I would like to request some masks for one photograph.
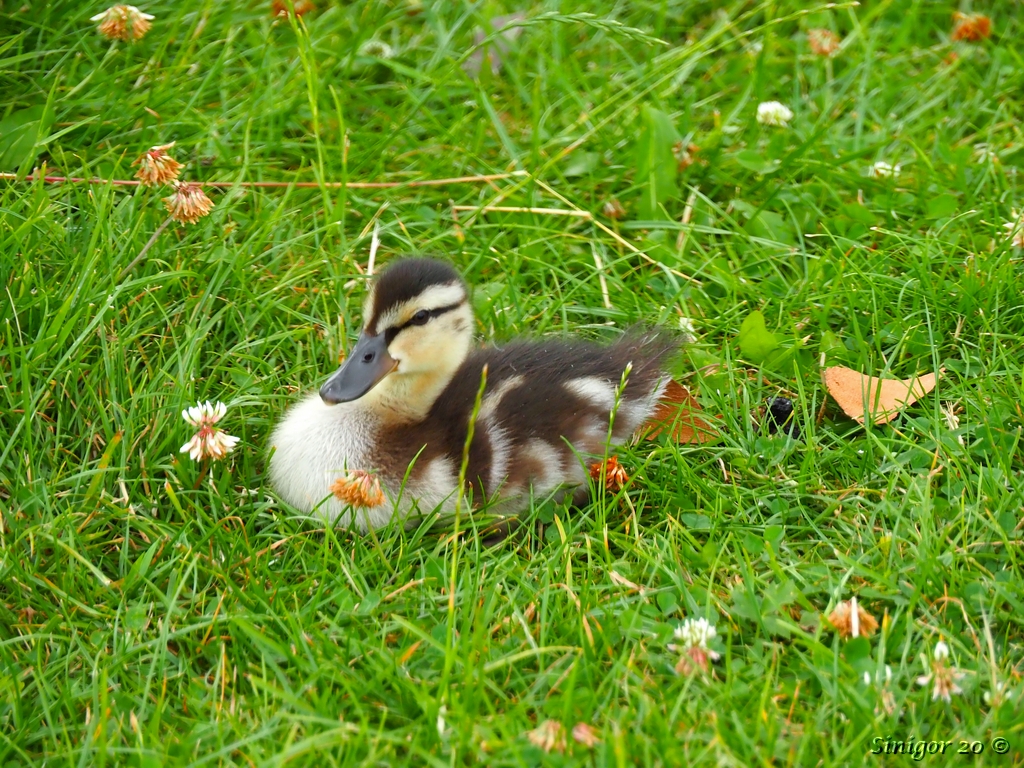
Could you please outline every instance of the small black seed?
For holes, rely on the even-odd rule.
[[[794,418],[794,405],[790,399],[783,397],[776,397],[768,403],[768,430],[770,434],[776,434],[780,429],[795,439],[800,437],[800,429]]]

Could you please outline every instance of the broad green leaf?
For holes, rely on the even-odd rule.
[[[743,228],[753,236],[773,242],[789,245],[795,244],[795,234],[791,222],[777,212],[763,210],[759,210],[757,206],[739,199],[730,201],[733,208],[743,217],[747,220]]]
[[[493,304],[500,296],[504,294],[508,286],[504,281],[493,281],[491,282],[482,284],[475,287],[472,293],[472,301],[475,314],[479,317],[483,316],[487,316],[491,314]]]
[[[765,613],[774,612],[798,600],[800,594],[799,590],[792,580],[788,579],[782,582],[769,584],[765,589],[763,595],[763,602],[762,609]]]
[[[761,555],[764,551],[764,541],[751,532],[745,532],[743,535],[743,547],[745,552],[752,555]]]
[[[672,592],[667,591],[658,593],[656,598],[657,603],[663,614],[672,614],[676,612],[678,608],[678,598],[676,594]]]
[[[784,528],[780,525],[770,525],[765,528],[764,535],[765,542],[771,546],[773,550],[777,553],[784,535]]]
[[[640,217],[647,220],[663,218],[660,207],[677,192],[677,162],[672,149],[681,139],[671,119],[667,113],[645,105],[641,113],[642,128],[637,145],[637,183],[641,190],[639,213]]]
[[[148,574],[153,558],[163,542],[158,539],[152,543],[146,551],[135,562],[124,580],[123,587],[124,591],[128,591],[140,580],[145,579]]]
[[[725,362],[721,356],[717,355],[710,351],[696,346],[687,346],[686,350],[694,368],[702,368],[721,365]]]
[[[762,211],[747,222],[745,228],[752,236],[780,244],[791,245],[795,243],[795,236],[791,224],[780,214],[770,211]]]
[[[598,165],[599,161],[599,155],[595,152],[576,152],[571,155],[563,173],[568,178],[584,176],[590,175]]]
[[[763,314],[759,311],[753,311],[741,324],[738,339],[741,351],[745,358],[755,363],[763,362],[779,345],[778,340],[774,333],[767,330]]]
[[[133,632],[140,632],[146,629],[150,623],[150,613],[152,609],[152,603],[139,602],[132,605],[126,612],[124,618],[124,627]]]
[[[42,104],[13,113],[0,122],[0,171],[17,171],[28,160],[34,158],[37,153],[37,141],[46,138],[54,118],[52,109],[46,109]]]
[[[749,620],[758,621],[762,616],[761,602],[756,596],[751,594],[742,586],[733,587],[731,594],[733,606],[732,614]]]
[[[835,359],[837,355],[840,355],[846,351],[846,347],[835,333],[829,329],[827,329],[821,333],[821,339],[818,348],[820,353],[824,354],[827,360]]]
[[[696,530],[711,530],[711,521],[706,515],[700,514],[687,513],[680,516],[681,521],[689,528]]]
[[[361,616],[370,615],[379,604],[381,600],[381,594],[375,591],[368,591],[360,602],[356,613]]]
[[[734,158],[741,166],[762,175],[770,174],[777,170],[780,165],[778,161],[769,159],[754,150],[749,149],[745,149],[735,153]]]
[[[853,220],[869,227],[874,225],[876,221],[874,214],[863,205],[856,203],[850,203],[840,207],[841,212]]]
[[[871,654],[871,646],[867,638],[861,636],[850,640],[845,644],[843,653],[847,661],[852,664],[864,659],[869,658]]]
[[[943,218],[951,216],[958,210],[959,204],[957,198],[951,194],[946,193],[933,198],[928,201],[927,211],[929,218]]]
[[[846,216],[839,215],[827,221],[827,227],[837,235],[842,238],[850,240],[858,240],[864,237],[869,230],[867,226],[862,223],[853,220]]]

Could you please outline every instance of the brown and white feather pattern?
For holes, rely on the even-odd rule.
[[[620,398],[611,433],[611,445],[622,443],[651,415],[669,380],[661,365],[671,345],[655,335],[631,335],[610,346],[556,341],[522,342],[471,352],[421,422],[390,424],[374,418],[361,401],[327,407],[315,395],[299,403],[276,430],[272,442],[279,450],[271,464],[271,482],[288,503],[364,529],[383,525],[394,514],[405,517],[416,507],[423,513],[453,510],[464,444],[484,364],[488,367],[487,382],[468,458],[467,478],[472,486],[475,504],[487,499],[499,501],[501,512],[516,513],[528,505],[530,491],[540,497],[564,487],[586,484],[586,461],[603,457],[618,386],[628,363],[633,367]],[[390,502],[382,507],[353,510],[328,493],[332,482],[354,468],[375,471]]]
[[[521,341],[494,348],[471,351],[473,319],[466,285],[449,263],[431,259],[407,259],[392,263],[378,278],[365,300],[363,337],[383,339],[396,367],[358,399],[328,405],[314,394],[291,409],[271,437],[270,479],[281,498],[296,508],[366,529],[383,525],[394,515],[405,518],[415,506],[423,513],[452,510],[470,421],[485,365],[488,377],[468,454],[467,476],[475,504],[496,500],[502,513],[515,513],[528,506],[530,493],[541,495],[587,482],[587,462],[605,455],[607,442],[623,443],[652,414],[669,381],[662,364],[675,344],[668,334],[629,332],[610,346],[553,340]],[[331,493],[332,484],[354,472],[379,481],[388,502],[357,510]],[[622,392],[617,392],[627,365],[632,368]],[[413,322],[427,310],[429,319]]]
[[[390,432],[377,457],[385,475],[395,476],[415,459],[407,484],[413,491],[433,485],[423,467],[447,456],[455,468],[461,461],[468,427],[484,364],[488,369],[486,386],[469,455],[467,476],[480,500],[481,496],[507,499],[528,494],[531,487],[536,494],[544,494],[560,486],[586,482],[585,459],[604,455],[616,393],[626,366],[632,362],[632,370],[620,398],[611,433],[611,444],[623,443],[650,416],[669,381],[660,364],[671,347],[654,335],[626,336],[611,347],[557,341],[517,342],[504,347],[473,351],[438,398],[423,422],[405,425]]]

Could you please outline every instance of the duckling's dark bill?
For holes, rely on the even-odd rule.
[[[357,400],[368,392],[386,376],[394,370],[398,363],[388,354],[386,338],[383,334],[373,335],[362,333],[346,362],[321,386],[319,393],[322,400],[331,405]]]

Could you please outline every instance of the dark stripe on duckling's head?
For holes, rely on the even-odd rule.
[[[393,316],[396,310],[435,286],[450,286],[462,288],[463,301],[466,294],[465,284],[458,272],[447,262],[429,258],[411,258],[398,261],[388,266],[377,278],[371,292],[364,323],[367,332],[374,334],[386,329],[377,327],[384,316]],[[446,303],[445,307],[427,307],[428,312],[454,308],[459,304]]]
[[[435,318],[459,308],[464,302],[464,300],[457,303],[450,304],[430,309],[420,309],[413,314],[409,319],[399,325],[394,325],[384,329],[385,340],[388,345],[402,329],[412,326],[421,326]]]

